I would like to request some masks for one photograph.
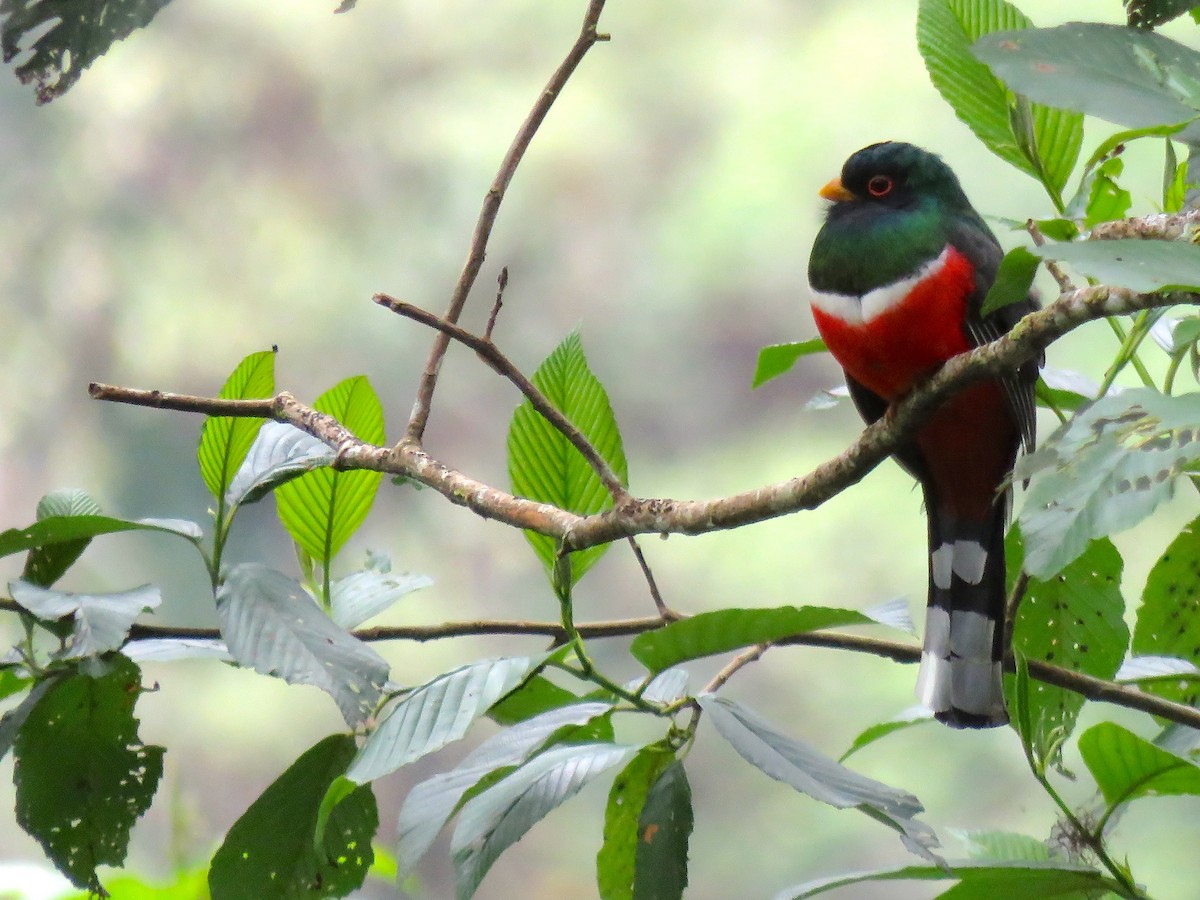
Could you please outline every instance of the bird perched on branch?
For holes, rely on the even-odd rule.
[[[820,196],[832,202],[812,250],[809,266],[813,314],[822,339],[845,372],[850,395],[863,418],[870,424],[950,358],[1000,337],[1038,304],[1033,295],[983,317],[980,310],[1004,254],[994,235],[968,201],[954,173],[938,156],[907,143],[889,142],[867,146],[848,158],[839,176],[821,188]],[[1011,472],[1021,445],[1032,450],[1035,436],[1034,398],[1037,364],[1032,362],[1010,376],[975,383],[944,401],[893,456],[921,484],[928,520],[929,562],[928,608],[917,695],[944,723],[957,727],[991,727],[1008,722],[1001,681],[1006,593],[1004,538],[1011,500]]]

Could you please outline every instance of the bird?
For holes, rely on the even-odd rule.
[[[812,248],[808,269],[813,317],[826,347],[844,371],[850,396],[862,418],[872,424],[951,358],[1001,337],[1024,315],[1038,308],[1037,292],[983,316],[983,301],[995,279],[1003,252],[995,235],[970,203],[956,175],[938,155],[908,143],[889,141],[869,145],[848,157],[838,176],[818,191],[830,203]],[[1031,452],[1035,442],[1035,388],[1040,360],[1034,360],[1009,375],[976,382],[942,402],[892,455],[921,486],[928,525],[928,597],[924,638],[915,694],[939,721],[956,728],[988,728],[1008,723],[1002,683],[1006,601],[1005,534],[1011,510],[1012,470],[1021,448]]]

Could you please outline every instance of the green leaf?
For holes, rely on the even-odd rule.
[[[1083,274],[1105,284],[1123,286],[1144,293],[1168,290],[1200,290],[1200,247],[1184,242],[1130,239],[1107,241],[1088,241],[1031,247],[1031,252],[1044,258],[1066,262]]]
[[[62,576],[79,557],[90,543],[90,539],[82,538],[76,541],[66,542],[33,548],[29,553],[22,575],[23,580],[42,587],[49,587]],[[79,489],[66,489],[52,492],[42,497],[37,504],[36,517],[38,521],[53,518],[81,516],[97,516],[101,514],[101,507],[90,495]]]
[[[504,697],[490,708],[487,714],[492,720],[501,725],[513,725],[531,718],[547,711],[579,702],[580,698],[575,694],[540,675],[534,675]]]
[[[1050,28],[992,34],[976,42],[974,51],[1009,87],[1049,106],[1077,110],[1132,129],[1188,122],[1200,115],[1200,53],[1156,33],[1141,32],[1114,25],[1075,22]],[[1200,125],[1192,121],[1179,133],[1180,139],[1191,144],[1200,140]]]
[[[224,496],[263,424],[263,419],[221,416],[209,416],[204,422],[197,452],[201,475],[207,488],[214,498],[220,499]],[[275,390],[274,377],[275,351],[261,351],[249,355],[243,359],[227,379],[218,396],[222,399],[258,399],[272,396]]]
[[[1127,10],[1127,22],[1130,27],[1139,28],[1153,28],[1198,7],[1195,0],[1123,0]]]
[[[369,569],[356,572],[333,582],[331,589],[331,618],[343,628],[353,629],[389,608],[402,598],[415,591],[433,585],[433,580],[427,576],[404,573],[394,574]]]
[[[1018,520],[1026,541],[1026,570],[1036,577],[1047,580],[1083,552],[1091,540],[1134,526],[1173,496],[1176,478],[1200,455],[1200,394],[1165,396],[1152,389],[1132,389],[1100,398],[1054,432],[1037,451],[1018,463],[1015,479],[1033,478]]]
[[[597,855],[597,884],[602,900],[633,900],[635,872],[639,857],[640,818],[649,792],[665,769],[675,761],[675,755],[663,742],[643,747],[616,777],[610,790],[605,813],[603,843]]]
[[[162,599],[158,588],[148,584],[125,592],[105,594],[78,594],[52,590],[19,581],[8,584],[10,593],[17,603],[40,620],[51,621],[72,617],[73,628],[68,646],[54,655],[56,659],[73,659],[104,654],[119,649],[124,643],[135,620],[141,613],[158,608]]]
[[[498,733],[481,744],[452,771],[434,776],[414,786],[401,807],[397,827],[397,867],[401,876],[411,872],[433,843],[442,828],[471,792],[493,774],[521,764],[567,730],[588,723],[610,712],[614,705],[606,702],[588,702],[551,710]]]
[[[1200,525],[1200,517],[1188,524],[1172,542],[1151,570],[1145,583],[1132,640],[1132,650],[1134,654],[1175,657],[1200,665]],[[1200,695],[1200,687],[1194,681],[1173,680],[1148,682],[1141,689],[1189,705],[1195,705]]]
[[[514,494],[584,515],[591,515],[611,506],[613,500],[599,478],[570,442],[526,401],[515,410],[508,433],[508,466]],[[623,485],[627,482],[627,466],[620,434],[606,391],[589,369],[578,332],[572,332],[542,363],[532,377],[533,385],[585,436]],[[553,538],[526,530],[526,537],[552,578],[558,548]],[[605,544],[571,554],[571,582],[575,584],[609,547]]]
[[[1088,729],[1079,738],[1079,752],[1111,809],[1143,796],[1192,795],[1200,794],[1200,768],[1190,760],[1168,752],[1112,722],[1102,722]]]
[[[11,62],[28,49],[33,53],[14,70],[22,84],[34,84],[38,104],[46,103],[62,95],[78,81],[83,71],[106,52],[111,45],[147,25],[170,0],[43,0],[33,3],[5,0],[0,5],[0,45],[5,63]]]
[[[184,537],[194,544],[200,540],[202,532],[195,523],[182,520],[154,519],[129,520],[99,515],[79,515],[47,518],[25,528],[7,530],[0,533],[0,557],[41,547],[75,543],[81,540],[105,534],[139,530],[167,533]]]
[[[1037,898],[1043,900],[1060,897],[1075,900],[1081,896],[1102,896],[1106,890],[1124,890],[1117,882],[1090,868],[1065,862],[1030,862],[988,863],[960,862],[947,869],[935,866],[910,866],[822,878],[786,890],[777,895],[776,900],[800,900],[843,887],[871,882],[905,880],[934,881],[956,879],[959,884],[937,896],[954,900],[994,900],[998,898]]]
[[[920,706],[914,706],[883,722],[877,723],[863,730],[854,740],[848,749],[839,757],[838,762],[843,762],[852,755],[867,746],[897,731],[933,721],[933,712],[927,708]]]
[[[878,624],[878,620],[860,611],[813,606],[765,609],[726,609],[703,613],[673,622],[659,629],[637,635],[631,645],[631,654],[652,672],[661,672],[683,661],[726,652],[761,643],[776,641],[789,636],[828,628],[852,625]]]
[[[1051,860],[1051,853],[1046,843],[1030,836],[1013,832],[999,831],[969,831],[960,833],[959,837],[965,842],[969,858],[979,860],[1026,861],[1042,862]]]
[[[263,424],[236,474],[231,481],[225,496],[226,505],[231,508],[256,502],[281,485],[308,472],[333,465],[334,451],[324,443],[291,425],[279,422],[269,421]]]
[[[548,751],[536,757],[464,805],[452,839],[451,847],[456,873],[456,895],[459,900],[469,900],[492,865],[502,852],[522,837],[535,824],[601,774],[631,757],[639,748],[600,743],[562,746]]]
[[[1084,168],[1085,173],[1089,173],[1111,155],[1115,156],[1119,148],[1137,139],[1148,137],[1168,137],[1176,134],[1184,128],[1187,123],[1177,123],[1166,125],[1157,125],[1121,131],[1107,138],[1099,144],[1087,161]]]
[[[304,898],[342,897],[361,886],[373,861],[371,841],[379,824],[375,798],[369,786],[359,786],[330,811],[321,848],[314,847],[313,836],[324,795],[344,771],[356,748],[353,735],[330,735],[307,750],[261,794],[232,827],[212,860],[208,886],[214,900],[300,900]]]
[[[457,668],[426,683],[389,702],[380,714],[378,723],[357,754],[346,775],[357,783],[366,783],[396,770],[463,737],[471,724],[484,714],[492,704],[519,684],[540,661],[541,657],[511,657],[486,660]]]
[[[778,344],[765,347],[760,350],[751,387],[756,388],[791,369],[800,358],[816,353],[827,352],[827,348],[822,338],[814,338],[806,341]]]
[[[996,277],[983,302],[980,315],[986,316],[1006,306],[1026,299],[1042,260],[1023,247],[1016,247],[1008,252],[1001,261]]]
[[[1079,236],[1079,228],[1073,220],[1066,218],[1053,218],[1036,220],[1039,231],[1046,237],[1056,241],[1070,241]],[[1023,223],[1018,223],[1021,230],[1025,227]]]
[[[1031,576],[1013,628],[1013,645],[1025,658],[1042,660],[1060,667],[1110,681],[1118,670],[1129,646],[1129,633],[1124,621],[1124,602],[1120,587],[1123,564],[1117,549],[1106,538],[1092,542],[1084,553],[1055,575],[1043,580]],[[1032,680],[1027,701],[1030,724],[1044,735],[1059,727],[1063,736],[1070,733],[1084,701],[1082,694]],[[1020,571],[1022,550],[1020,529],[1013,528],[1008,536],[1007,555],[1012,579]]]
[[[1163,212],[1176,213],[1182,210],[1187,195],[1187,173],[1188,165],[1187,161],[1182,162],[1172,165],[1173,154],[1169,154],[1168,159],[1168,165],[1164,175]],[[1169,148],[1173,146],[1169,140],[1166,144]]]
[[[638,839],[633,897],[639,900],[681,900],[688,883],[688,842],[694,823],[691,791],[683,764],[677,760],[672,762],[650,788],[638,824]]]
[[[1115,180],[1123,173],[1124,163],[1120,158],[1114,157],[1107,160],[1096,169],[1089,193],[1086,209],[1085,226],[1090,229],[1101,223],[1124,218],[1132,205],[1132,197],[1128,191],[1120,187]]]
[[[275,488],[279,518],[295,542],[311,557],[328,569],[329,563],[366,517],[372,505],[383,473],[366,470],[336,471],[330,468],[318,468]],[[317,398],[313,405],[317,411],[331,415],[358,438],[370,444],[381,445],[385,438],[383,414],[379,399],[365,376],[354,376],[343,381]]]
[[[0,760],[4,757],[12,746],[25,722],[46,693],[65,676],[60,672],[41,677],[33,684],[25,698],[16,706],[6,711],[0,718]],[[12,681],[28,681],[5,671],[5,696],[9,696],[19,691],[12,691]]]
[[[1075,411],[1094,400],[1099,391],[1099,385],[1081,373],[1044,366],[1035,390],[1040,405],[1061,411]]]
[[[695,698],[724,739],[748,762],[768,775],[819,801],[837,808],[856,808],[898,832],[905,846],[912,852],[933,861],[939,861],[932,848],[937,846],[937,839],[929,827],[914,817],[924,810],[917,798],[910,794],[853,772],[806,744],[782,734],[766,721],[742,705],[712,694],[702,694]]]
[[[336,625],[294,579],[259,564],[239,564],[229,572],[217,592],[217,614],[221,632],[230,652],[237,661],[263,674],[276,676],[291,684],[311,684],[332,695],[348,725],[359,726],[373,714],[389,671],[388,663],[367,645]]]
[[[140,674],[136,664],[116,654],[107,658],[107,673],[101,676],[72,675],[52,684],[27,717],[14,743],[17,822],[40,843],[57,868],[77,886],[99,891],[98,865],[123,865],[133,824],[148,809],[162,774],[163,747],[143,745],[138,735],[138,721],[132,712],[141,690]]]
[[[1030,104],[1019,109],[1024,141],[1013,131],[1014,111],[1008,91],[973,54],[972,45],[982,36],[998,31],[1027,28],[1032,24],[1017,8],[1003,0],[919,0],[916,42],[934,85],[958,116],[994,154],[1043,182],[1057,195],[1063,189],[1075,164],[1082,141],[1082,116]]]

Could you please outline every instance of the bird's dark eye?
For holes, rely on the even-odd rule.
[[[894,187],[894,181],[891,177],[883,175],[875,175],[867,182],[867,190],[872,197],[881,198],[890,194]]]

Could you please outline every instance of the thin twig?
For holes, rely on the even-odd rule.
[[[420,308],[383,294],[375,294],[374,301],[400,315],[427,326],[475,351],[493,370],[511,382],[543,417],[578,450],[604,484],[616,503],[620,503],[628,497],[627,491],[619,478],[590,442],[498,348],[491,340],[477,336]]]
[[[756,661],[763,656],[772,645],[771,643],[761,643],[750,648],[737,656],[718,672],[702,690],[702,693],[714,693],[723,687],[734,674],[742,668]]]
[[[503,305],[503,296],[508,280],[508,267],[503,266],[497,280],[497,290],[493,307],[489,315],[483,337],[485,341],[492,342],[493,332],[500,312]]]
[[[673,621],[681,618],[680,614],[671,609],[665,602],[660,592],[655,579],[646,559],[635,537],[629,536],[627,540],[633,552],[646,581],[653,601],[660,616],[664,621]]]
[[[1073,291],[1076,287],[1054,259],[1043,259],[1043,265],[1055,280],[1061,292]],[[1045,245],[1045,238],[1035,220],[1027,219],[1026,228],[1036,246],[1041,247]]]
[[[583,21],[580,33],[571,49],[551,77],[515,136],[485,197],[472,237],[466,261],[452,292],[445,320],[456,324],[482,266],[491,232],[507,189],[529,145],[561,91],[590,48],[597,42],[607,40],[609,36],[599,34],[596,27],[606,0],[590,0]],[[443,333],[436,337],[420,381],[406,434],[406,440],[420,444],[427,423],[440,366],[449,346],[449,337]]]

